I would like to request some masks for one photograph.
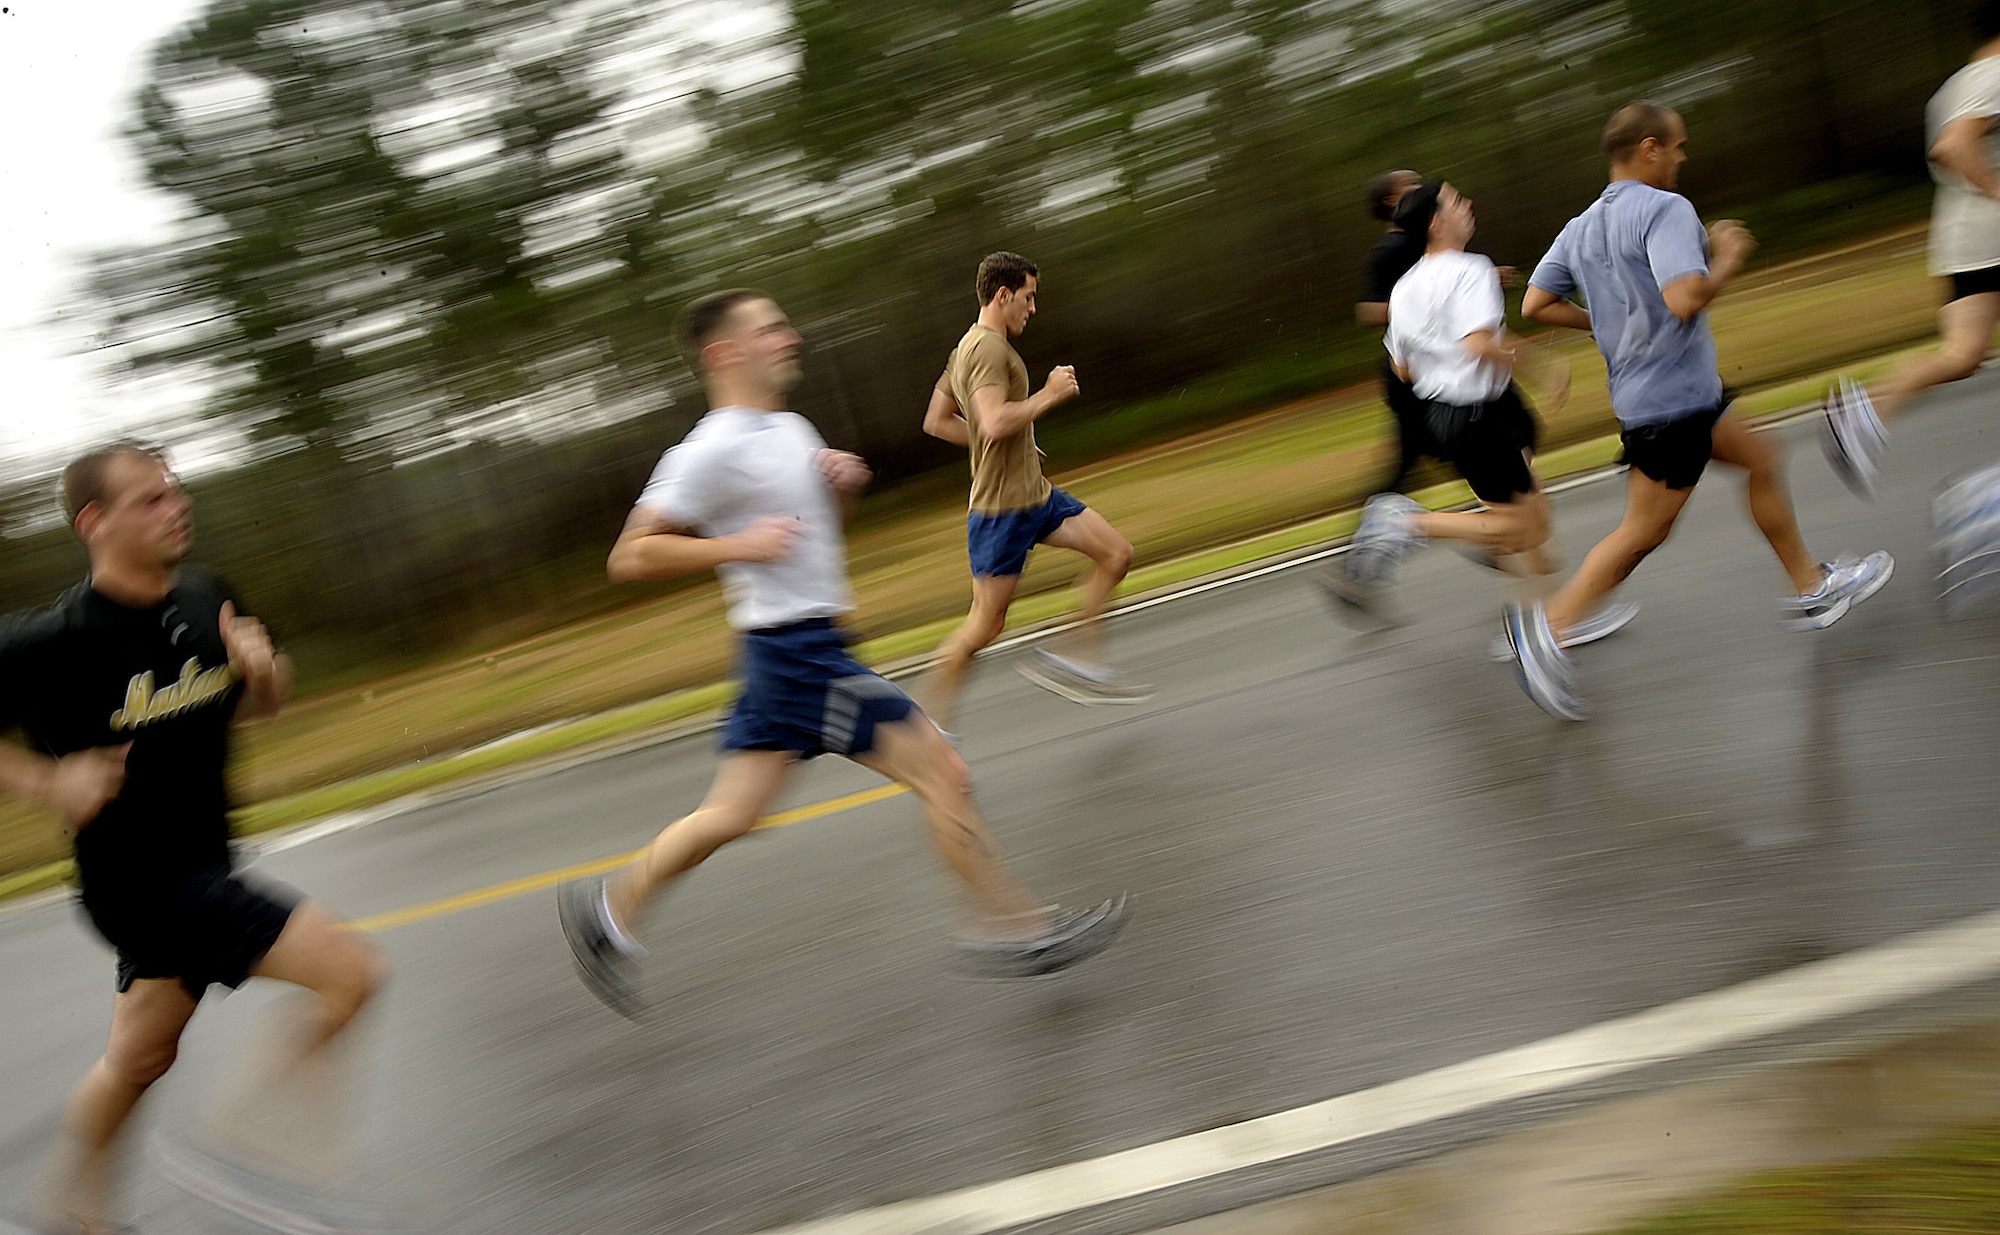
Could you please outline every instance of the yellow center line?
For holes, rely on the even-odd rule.
[[[492,885],[487,887],[365,917],[350,924],[353,929],[375,933],[538,892],[567,880],[607,873],[635,859],[642,850],[572,865]],[[758,830],[787,826],[890,799],[908,791],[904,786],[892,783],[765,816],[754,825]]]

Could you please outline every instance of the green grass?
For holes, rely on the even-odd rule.
[[[1913,1235],[1920,1232],[1986,1235],[2000,1230],[2000,1126],[1986,1126],[1932,1139],[1897,1154],[1843,1164],[1774,1171],[1754,1176],[1701,1204],[1619,1229],[1618,1235]]]

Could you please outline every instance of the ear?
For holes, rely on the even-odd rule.
[[[72,528],[80,540],[87,544],[91,541],[100,525],[104,512],[103,504],[94,500],[85,504],[78,512]]]
[[[704,346],[698,354],[703,370],[713,371],[733,356],[733,342],[727,339],[716,339]]]

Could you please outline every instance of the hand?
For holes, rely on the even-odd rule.
[[[129,742],[120,746],[90,748],[72,753],[57,760],[46,791],[46,802],[64,817],[72,834],[92,822],[108,802],[117,797],[124,783],[126,758],[131,746]]]
[[[1711,224],[1707,229],[1712,253],[1717,262],[1725,261],[1739,265],[1748,259],[1757,247],[1757,242],[1742,221],[1733,219],[1724,219]]]
[[[1514,290],[1520,288],[1523,284],[1523,280],[1518,268],[1510,265],[1499,265],[1495,269],[1503,290]]]
[[[219,612],[218,619],[222,640],[231,666],[253,694],[267,693],[277,677],[276,652],[262,623],[255,618],[238,616],[231,601],[224,601]]]
[[[850,452],[826,449],[819,452],[818,460],[821,472],[835,492],[846,498],[858,495],[872,479],[872,471],[861,457]]]
[[[1044,387],[1044,393],[1050,400],[1052,405],[1059,404],[1079,395],[1080,389],[1073,366],[1061,365],[1051,370]]]
[[[760,563],[778,562],[788,555],[801,530],[800,520],[789,516],[765,516],[759,518],[742,531],[730,538],[736,550],[735,560]]]

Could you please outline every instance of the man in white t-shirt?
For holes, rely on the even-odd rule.
[[[1030,976],[1062,969],[1106,946],[1123,921],[1123,896],[1084,911],[1047,908],[1008,872],[970,795],[970,772],[939,731],[898,687],[850,658],[835,618],[851,610],[841,521],[871,476],[860,457],[829,449],[810,423],[785,408],[800,375],[799,336],[776,303],[760,293],[739,290],[714,294],[690,306],[682,327],[707,389],[712,410],[658,464],[610,555],[607,572],[614,581],[657,580],[714,569],[723,582],[730,625],[739,632],[742,690],[719,740],[725,759],[700,807],[665,828],[635,861],[611,878],[566,882],[559,891],[559,917],[587,987],[616,1011],[635,1017],[642,1007],[635,980],[638,919],[653,896],[724,844],[749,832],[799,760],[835,752],[909,787],[921,802],[935,843],[967,892],[972,915],[957,944],[980,967],[997,976]]]
[[[1425,238],[1425,255],[1401,277],[1390,293],[1386,345],[1395,373],[1409,383],[1425,414],[1425,435],[1443,459],[1456,468],[1486,509],[1437,513],[1398,493],[1380,493],[1368,502],[1342,574],[1326,578],[1330,591],[1347,608],[1377,623],[1384,621],[1383,594],[1407,551],[1431,539],[1455,540],[1481,547],[1503,571],[1530,577],[1547,576],[1554,568],[1545,550],[1551,527],[1548,501],[1531,469],[1538,427],[1513,378],[1522,344],[1507,337],[1502,279],[1490,259],[1464,250],[1476,227],[1472,203],[1449,183],[1431,182],[1405,193],[1395,216],[1407,235]],[[1623,605],[1580,624],[1570,643],[1590,642],[1622,627],[1637,610]],[[1566,396],[1566,374],[1555,384],[1557,404]]]
[[[1976,46],[1969,61],[1943,84],[1926,106],[1927,157],[1937,186],[1930,236],[1930,274],[1950,280],[1946,301],[1939,313],[1940,347],[1904,365],[1870,390],[1843,376],[1827,394],[1824,446],[1835,473],[1859,495],[1872,498],[1886,446],[1886,426],[1913,397],[1932,386],[1970,377],[1984,360],[2000,320],[2000,0],[1983,0],[1971,15]]]

